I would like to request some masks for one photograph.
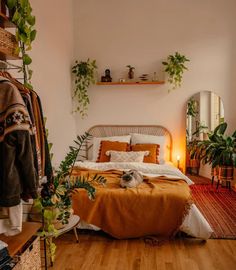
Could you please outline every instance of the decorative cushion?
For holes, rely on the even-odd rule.
[[[125,136],[119,136],[103,137],[93,137],[93,152],[92,161],[97,161],[98,159],[100,148],[101,141],[112,141],[125,142],[129,144],[130,144],[131,135],[127,135]]]
[[[159,148],[161,147],[157,144],[134,144],[136,145],[132,145],[131,148],[132,151],[149,151],[149,155],[144,157],[143,163],[155,163],[159,164],[158,158],[159,152]]]
[[[142,163],[144,159],[145,156],[149,155],[149,151],[133,151],[128,152],[116,151],[108,151],[107,150],[106,155],[110,156],[110,161],[113,162],[137,162]]]
[[[162,164],[169,160],[169,151],[167,141],[165,136],[157,136],[144,134],[132,133],[131,136],[131,143],[132,145],[139,144],[156,144],[160,145],[159,153],[159,157],[158,159],[160,164]]]
[[[129,144],[125,142],[111,141],[101,141],[99,156],[98,157],[97,162],[109,162],[110,160],[110,156],[108,156],[107,157],[106,152],[110,150],[119,151],[125,151],[129,150]]]

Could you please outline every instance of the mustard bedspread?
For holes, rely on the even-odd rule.
[[[177,232],[192,202],[189,186],[184,180],[155,177],[156,178],[144,177],[144,182],[135,188],[124,189],[119,186],[119,183],[122,172],[116,170],[104,171],[90,170],[82,168],[75,168],[73,172],[73,176],[80,175],[92,176],[96,174],[104,176],[107,181],[105,186],[95,184],[96,192],[96,197],[94,201],[89,199],[85,190],[79,189],[75,190],[72,197],[74,213],[79,215],[81,219],[89,223],[97,226],[112,236],[119,239],[129,238],[133,238],[151,235],[155,235],[161,237],[171,237]]]

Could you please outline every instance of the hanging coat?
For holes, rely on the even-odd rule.
[[[33,132],[31,126],[29,114],[21,96],[17,88],[3,77],[0,77],[0,206],[7,207],[11,207],[20,204],[21,198],[36,198],[37,196],[38,177],[35,169],[33,153],[31,142],[31,136]]]

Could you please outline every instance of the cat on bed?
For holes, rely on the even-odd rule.
[[[128,188],[136,187],[143,182],[143,177],[141,173],[140,173],[136,170],[130,170],[126,172],[123,172],[123,175],[121,176],[120,185],[121,187],[125,188],[129,187]]]

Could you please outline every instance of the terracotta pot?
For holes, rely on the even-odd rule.
[[[222,180],[233,180],[234,172],[234,167],[232,166],[220,166],[219,169],[219,179]]]

